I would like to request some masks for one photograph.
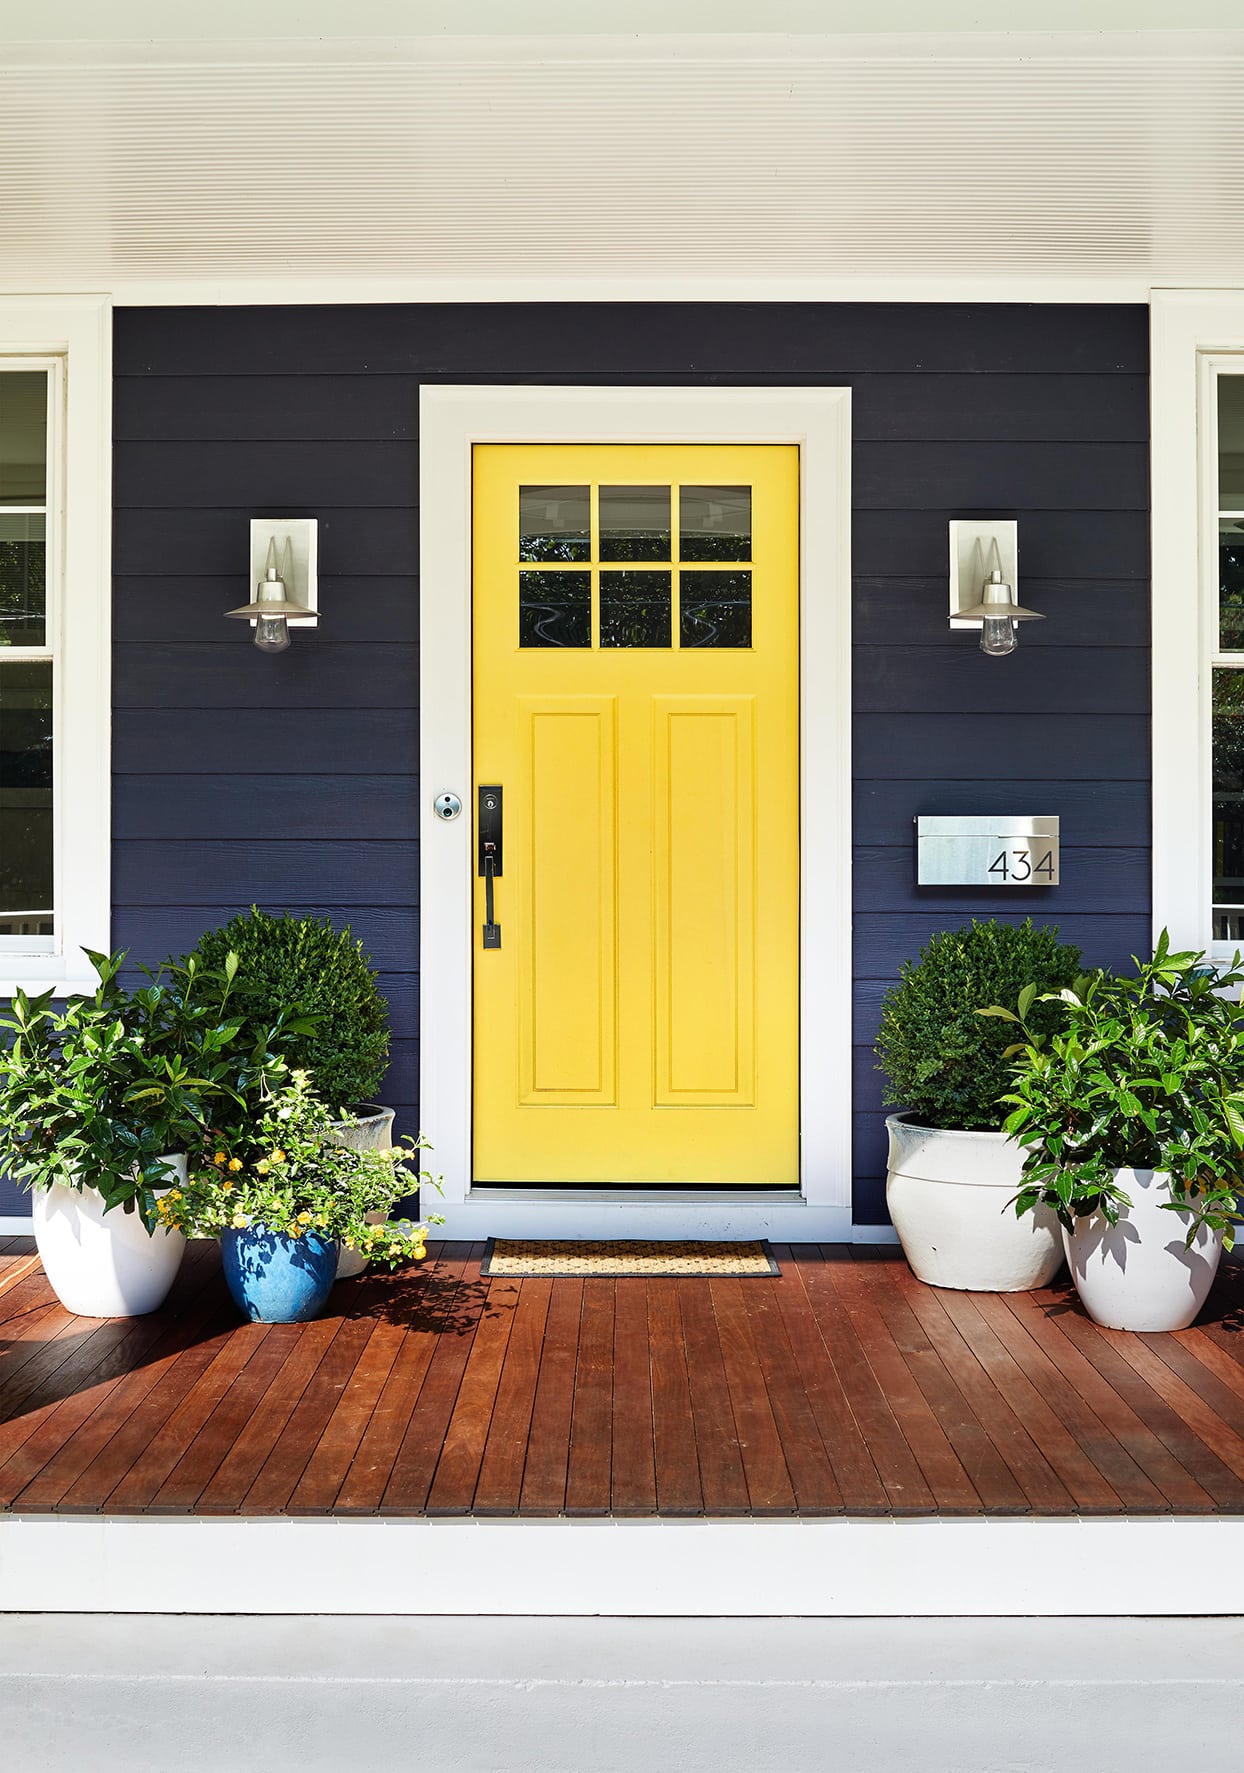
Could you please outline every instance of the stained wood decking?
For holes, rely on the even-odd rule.
[[[329,1316],[306,1326],[242,1326],[225,1292],[214,1244],[192,1244],[169,1307],[145,1320],[74,1319],[57,1305],[24,1240],[0,1240],[0,1507],[17,1511],[136,1514],[737,1515],[1121,1514],[1244,1512],[1244,1268],[1228,1266],[1198,1327],[1177,1335],[1131,1335],[1097,1330],[1065,1284],[1031,1295],[963,1295],[920,1286],[892,1248],[778,1247],[781,1278],[738,1280],[480,1280],[481,1245],[443,1244],[416,1274],[370,1276],[337,1287]]]

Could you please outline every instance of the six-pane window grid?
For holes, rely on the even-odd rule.
[[[0,950],[48,951],[53,945],[53,635],[49,593],[49,370],[27,364],[0,365]]]
[[[751,486],[589,485],[522,485],[519,491],[519,643],[520,647],[615,648],[748,648],[751,644]]]

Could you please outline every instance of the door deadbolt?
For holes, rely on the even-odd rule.
[[[447,822],[456,819],[462,810],[462,803],[458,796],[450,792],[445,792],[438,795],[434,802],[434,812],[439,819]]]

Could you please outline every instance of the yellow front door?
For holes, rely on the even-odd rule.
[[[473,502],[473,740],[476,789],[500,789],[501,834],[490,932],[477,826],[474,938],[474,1178],[512,1184],[797,1185],[799,917],[798,449],[785,446],[485,446],[475,447]]]

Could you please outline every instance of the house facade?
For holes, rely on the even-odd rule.
[[[934,932],[981,916],[1055,923],[1091,964],[1126,965],[1163,925],[1201,947],[1239,935],[1234,708],[1235,491],[1244,454],[1244,262],[1233,239],[1236,34],[1184,31],[1132,38],[505,39],[379,44],[20,44],[3,81],[12,180],[0,316],[0,504],[7,644],[0,656],[0,986],[81,985],[83,945],[154,963],[252,903],[348,921],[379,968],[395,1035],[384,1097],[434,1143],[450,1236],[768,1234],[790,1241],[886,1239],[884,1102],[871,1050],[882,993]],[[1001,658],[952,621],[951,524],[1015,542],[1018,600],[1042,615]],[[318,617],[271,654],[226,614],[253,597],[252,524],[276,542],[309,518],[315,524]],[[1058,819],[1057,879],[973,866],[951,884],[918,877],[916,818],[979,819],[1006,853],[1011,821]],[[961,160],[963,106],[988,89],[1013,123],[990,167]],[[543,82],[568,108],[527,130],[523,102]],[[245,130],[276,57],[283,72],[262,132]],[[874,103],[889,88],[903,97],[879,129]],[[16,1230],[25,1204],[9,1190],[0,1214]]]

